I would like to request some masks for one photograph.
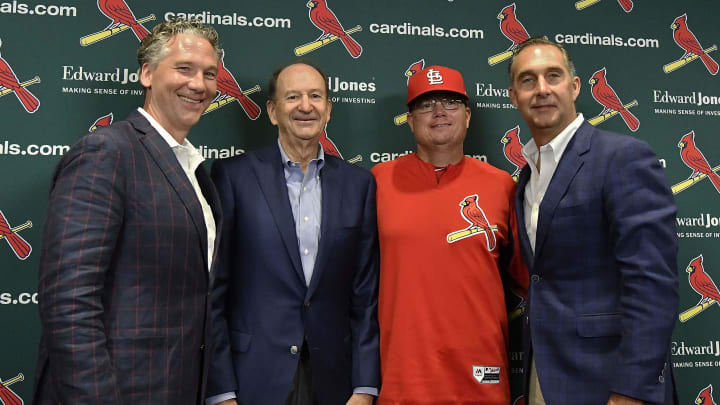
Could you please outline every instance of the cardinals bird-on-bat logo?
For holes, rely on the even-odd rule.
[[[13,93],[26,111],[29,113],[33,113],[39,109],[40,101],[25,87],[40,82],[40,78],[36,76],[32,79],[23,82],[19,82],[18,78],[11,67],[2,56],[0,52],[0,97],[2,97]],[[0,39],[0,47],[2,47],[2,42]]]
[[[492,252],[497,244],[495,233],[498,229],[497,225],[491,225],[483,210],[478,204],[478,194],[465,197],[459,204],[461,208],[460,211],[462,218],[470,224],[467,228],[447,234],[447,242],[452,243],[479,234],[485,234],[487,250]]]
[[[323,32],[319,36],[316,40],[297,47],[294,50],[296,56],[300,56],[316,50],[338,40],[340,41],[347,51],[354,58],[358,58],[362,53],[363,47],[350,35],[362,30],[362,27],[358,25],[348,30],[345,30],[337,17],[327,4],[327,0],[310,0],[305,4],[309,9],[309,18],[313,25]]]
[[[697,304],[687,310],[682,312],[679,316],[680,322],[685,322],[702,312],[714,304],[718,304],[720,300],[720,293],[716,285],[704,267],[703,262],[704,259],[702,254],[692,259],[685,269],[688,274],[688,281],[692,289],[701,296]]]
[[[576,10],[581,10],[600,2],[602,0],[579,0],[581,1],[576,1],[575,6]],[[634,6],[633,0],[617,0],[617,1],[625,12],[627,13],[631,12]]]
[[[637,105],[637,99],[624,105],[620,100],[614,89],[611,87],[606,78],[606,68],[604,67],[595,72],[589,81],[591,85],[591,92],[594,99],[603,106],[602,112],[595,117],[588,120],[592,125],[596,125],[614,116],[619,114],[625,123],[631,131],[637,131],[639,127],[640,123],[636,116],[629,111],[628,109]]]
[[[695,134],[693,130],[682,137],[678,144],[682,161],[693,171],[688,178],[680,183],[676,184],[672,188],[673,193],[676,194],[684,190],[707,177],[711,182],[715,189],[720,193],[720,176],[716,173],[720,169],[720,165],[711,167],[708,161],[695,142]]]
[[[233,101],[237,101],[240,105],[247,116],[252,120],[257,119],[261,112],[260,107],[252,100],[247,95],[260,91],[260,86],[256,85],[248,90],[242,90],[234,76],[227,68],[225,64],[225,59],[226,53],[223,49],[221,53],[218,67],[217,80],[217,96],[203,114],[208,113]]]
[[[404,74],[407,78],[406,83],[407,85],[411,76],[425,68],[425,62],[424,58],[412,63],[405,71]],[[397,125],[404,125],[407,121],[407,112],[394,116],[393,122]]]
[[[707,48],[703,48],[697,38],[689,28],[687,22],[687,14],[683,14],[675,19],[670,27],[673,32],[673,38],[677,45],[684,50],[684,54],[677,60],[667,64],[662,68],[666,74],[685,66],[691,62],[700,59],[707,70],[712,75],[717,75],[719,68],[719,64],[708,54],[718,49],[717,46],[713,45]]]
[[[322,146],[324,153],[333,156],[344,159],[338,148],[332,140],[328,137],[327,132],[327,123],[320,136],[319,141]],[[362,155],[358,155],[346,161],[349,163],[358,163],[362,161]]]
[[[24,401],[11,389],[9,387],[10,385],[20,381],[24,381],[24,376],[21,372],[18,375],[10,379],[4,381],[0,379],[0,402],[4,405],[23,405]]]
[[[515,166],[515,170],[511,175],[513,179],[517,182],[521,169],[528,163],[522,153],[523,145],[519,137],[519,126],[515,126],[515,127],[507,131],[503,136],[500,141],[504,145],[503,150],[505,156],[508,161]]]
[[[712,383],[699,392],[695,400],[695,404],[700,405],[716,405],[713,396],[713,390]]]
[[[89,131],[89,132],[93,132],[98,129],[102,127],[105,127],[111,125],[113,121],[113,114],[112,112],[99,118],[95,120],[95,122],[90,126]]]
[[[487,59],[490,66],[495,65],[512,57],[513,51],[519,44],[529,39],[529,35],[525,27],[516,17],[516,4],[512,3],[501,10],[497,17],[500,21],[500,28],[501,32],[511,43],[507,50],[492,56]]]
[[[98,42],[130,29],[139,42],[150,33],[142,24],[149,21],[155,20],[155,15],[151,14],[138,20],[124,0],[98,0],[97,5],[100,12],[111,20],[110,24],[102,30],[85,36],[80,39],[81,46],[87,46]]]
[[[24,224],[12,228],[2,211],[0,211],[0,240],[5,240],[19,260],[23,260],[27,259],[32,251],[32,247],[17,233],[24,229],[32,227],[32,222],[28,221]]]

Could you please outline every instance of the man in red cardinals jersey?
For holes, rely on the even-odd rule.
[[[543,38],[534,38],[518,45],[510,62],[510,97],[529,127],[533,138],[524,145],[522,152],[528,163],[519,174],[515,204],[520,232],[520,247],[530,274],[530,284],[524,321],[524,359],[526,404],[670,404],[677,403],[669,348],[678,305],[677,243],[674,200],[657,157],[647,144],[635,138],[596,129],[577,113],[574,103],[580,91],[580,83],[567,50]]]
[[[463,144],[470,121],[467,92],[460,72],[444,66],[430,66],[412,75],[408,83],[408,122],[417,143],[417,152],[375,166],[372,171],[378,183],[377,200],[381,264],[378,316],[379,320],[382,386],[378,400],[379,405],[420,404],[510,404],[508,346],[508,321],[503,281],[514,280],[522,290],[527,287],[527,275],[519,256],[513,200],[515,185],[508,173],[464,155]]]

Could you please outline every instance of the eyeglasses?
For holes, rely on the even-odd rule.
[[[459,108],[464,104],[463,100],[457,99],[451,99],[444,98],[440,99],[429,99],[421,101],[415,104],[413,111],[420,114],[424,114],[432,112],[435,108],[435,105],[439,102],[445,110],[455,110]]]

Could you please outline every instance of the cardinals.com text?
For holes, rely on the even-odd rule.
[[[61,156],[70,149],[70,145],[59,145],[37,144],[30,144],[24,147],[21,145],[15,143],[11,143],[7,141],[0,141],[0,155],[8,155],[15,156],[19,155],[26,156]]]
[[[18,305],[38,304],[38,296],[37,292],[29,293],[31,292],[25,292],[15,295],[9,292],[0,293],[0,305]]]
[[[165,22],[172,18],[180,18],[188,20],[198,19],[204,24],[229,26],[252,27],[274,28],[287,29],[292,28],[292,22],[290,18],[274,17],[251,17],[240,15],[236,13],[228,14],[214,14],[208,11],[196,12],[197,13],[174,12],[169,11],[164,14]]]
[[[76,17],[77,13],[76,7],[72,6],[63,6],[39,4],[33,6],[13,0],[12,2],[0,2],[0,14],[32,15],[71,17]]]
[[[565,34],[559,33],[555,35],[555,42],[562,44],[572,44],[589,45],[608,46],[625,47],[648,48],[660,48],[659,39],[649,38],[629,38],[625,39],[619,36],[612,35],[606,36],[595,35],[591,33],[579,34]]]
[[[433,24],[429,26],[418,26],[407,22],[400,24],[381,24],[373,23],[369,25],[370,32],[376,34],[399,35],[405,35],[429,37],[441,37],[457,39],[484,39],[484,32],[482,29],[462,28],[444,28]]]

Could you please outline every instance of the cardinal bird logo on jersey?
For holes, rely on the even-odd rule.
[[[113,120],[113,114],[112,112],[99,118],[95,120],[95,121],[90,127],[88,131],[93,132],[99,128],[108,126],[112,124]]]
[[[606,68],[605,67],[595,72],[589,81],[591,85],[591,91],[595,100],[603,106],[603,110],[596,118],[589,120],[594,126],[597,118],[603,118],[600,122],[604,121],[618,113],[622,118],[630,130],[635,131],[639,128],[640,121],[627,109],[637,104],[636,101],[625,105],[622,103],[614,90],[608,83],[606,79]]]
[[[447,235],[447,242],[452,243],[481,233],[485,235],[487,248],[489,252],[495,249],[497,242],[495,234],[497,227],[496,225],[491,225],[487,217],[477,201],[478,195],[476,194],[465,197],[459,204],[461,208],[460,211],[462,218],[470,224],[466,229],[453,232]]]
[[[6,218],[2,211],[0,211],[0,239],[5,240],[8,244],[14,253],[20,260],[24,260],[28,258],[32,250],[31,246],[20,236],[16,233],[21,230],[32,227],[32,222],[28,221],[25,224],[12,228]]]
[[[504,51],[488,58],[489,65],[495,65],[512,57],[513,51],[519,44],[527,40],[530,36],[522,23],[516,18],[516,6],[514,2],[501,10],[497,17],[500,21],[499,25],[502,34],[511,41],[510,46]]]
[[[141,24],[156,19],[153,14],[138,20],[124,0],[98,0],[97,5],[100,12],[112,21],[106,28],[98,32],[84,36],[80,40],[81,46],[87,46],[96,43],[129,29],[133,32],[136,38],[140,41],[147,36],[150,32]]]
[[[24,381],[24,375],[21,373],[15,377],[4,381],[0,379],[0,402],[4,405],[23,405],[24,401],[12,390],[8,387],[11,385],[19,381]]]
[[[425,67],[425,59],[421,59],[411,64],[406,70],[404,74],[407,78],[406,84],[408,84],[410,78],[416,73],[424,69]],[[394,116],[393,122],[397,125],[404,125],[407,121],[407,112]]]
[[[669,73],[699,58],[702,62],[710,74],[717,75],[719,68],[718,64],[708,53],[718,49],[715,45],[706,49],[703,48],[693,33],[688,27],[687,22],[687,14],[683,14],[675,19],[671,25],[673,32],[673,37],[677,45],[682,48],[685,52],[680,59],[665,66],[664,69],[665,73]]]
[[[693,170],[688,180],[698,181],[705,177],[709,178],[716,190],[720,193],[720,177],[717,173],[720,166],[711,169],[708,161],[695,143],[695,135],[693,130],[682,137],[678,144],[682,160],[687,166]],[[676,186],[672,189],[675,193]]]
[[[357,58],[362,54],[363,48],[350,34],[361,30],[360,25],[346,31],[333,11],[328,8],[326,0],[311,0],[306,4],[309,9],[309,17],[312,23],[322,32],[318,38],[314,41],[296,48],[294,53],[298,56],[311,52],[339,39],[347,51],[353,58]]]
[[[260,90],[258,85],[247,91],[242,91],[232,73],[226,67],[224,62],[225,52],[222,51],[220,57],[217,76],[217,87],[218,95],[210,106],[206,109],[205,113],[209,112],[236,99],[248,117],[252,120],[257,119],[261,112],[260,107],[253,101],[247,95]]]
[[[33,113],[39,109],[40,102],[26,87],[32,84],[40,82],[40,80],[37,76],[33,79],[21,83],[11,67],[3,57],[0,52],[0,97],[13,93],[26,111],[29,113]],[[2,45],[2,41],[0,41],[0,48]]]
[[[712,383],[699,392],[695,400],[695,404],[700,405],[716,405],[716,404],[713,398],[713,390]]]
[[[600,2],[602,0],[580,0],[575,3],[576,10],[581,10],[595,4]],[[634,6],[633,1],[631,0],[617,0],[623,10],[627,13],[631,12]]]
[[[512,174],[513,179],[517,182],[518,177],[521,170],[527,163],[526,159],[522,154],[522,149],[524,145],[521,142],[519,138],[519,125],[506,132],[500,141],[504,145],[503,150],[505,156],[508,161],[516,167],[516,168]]]

